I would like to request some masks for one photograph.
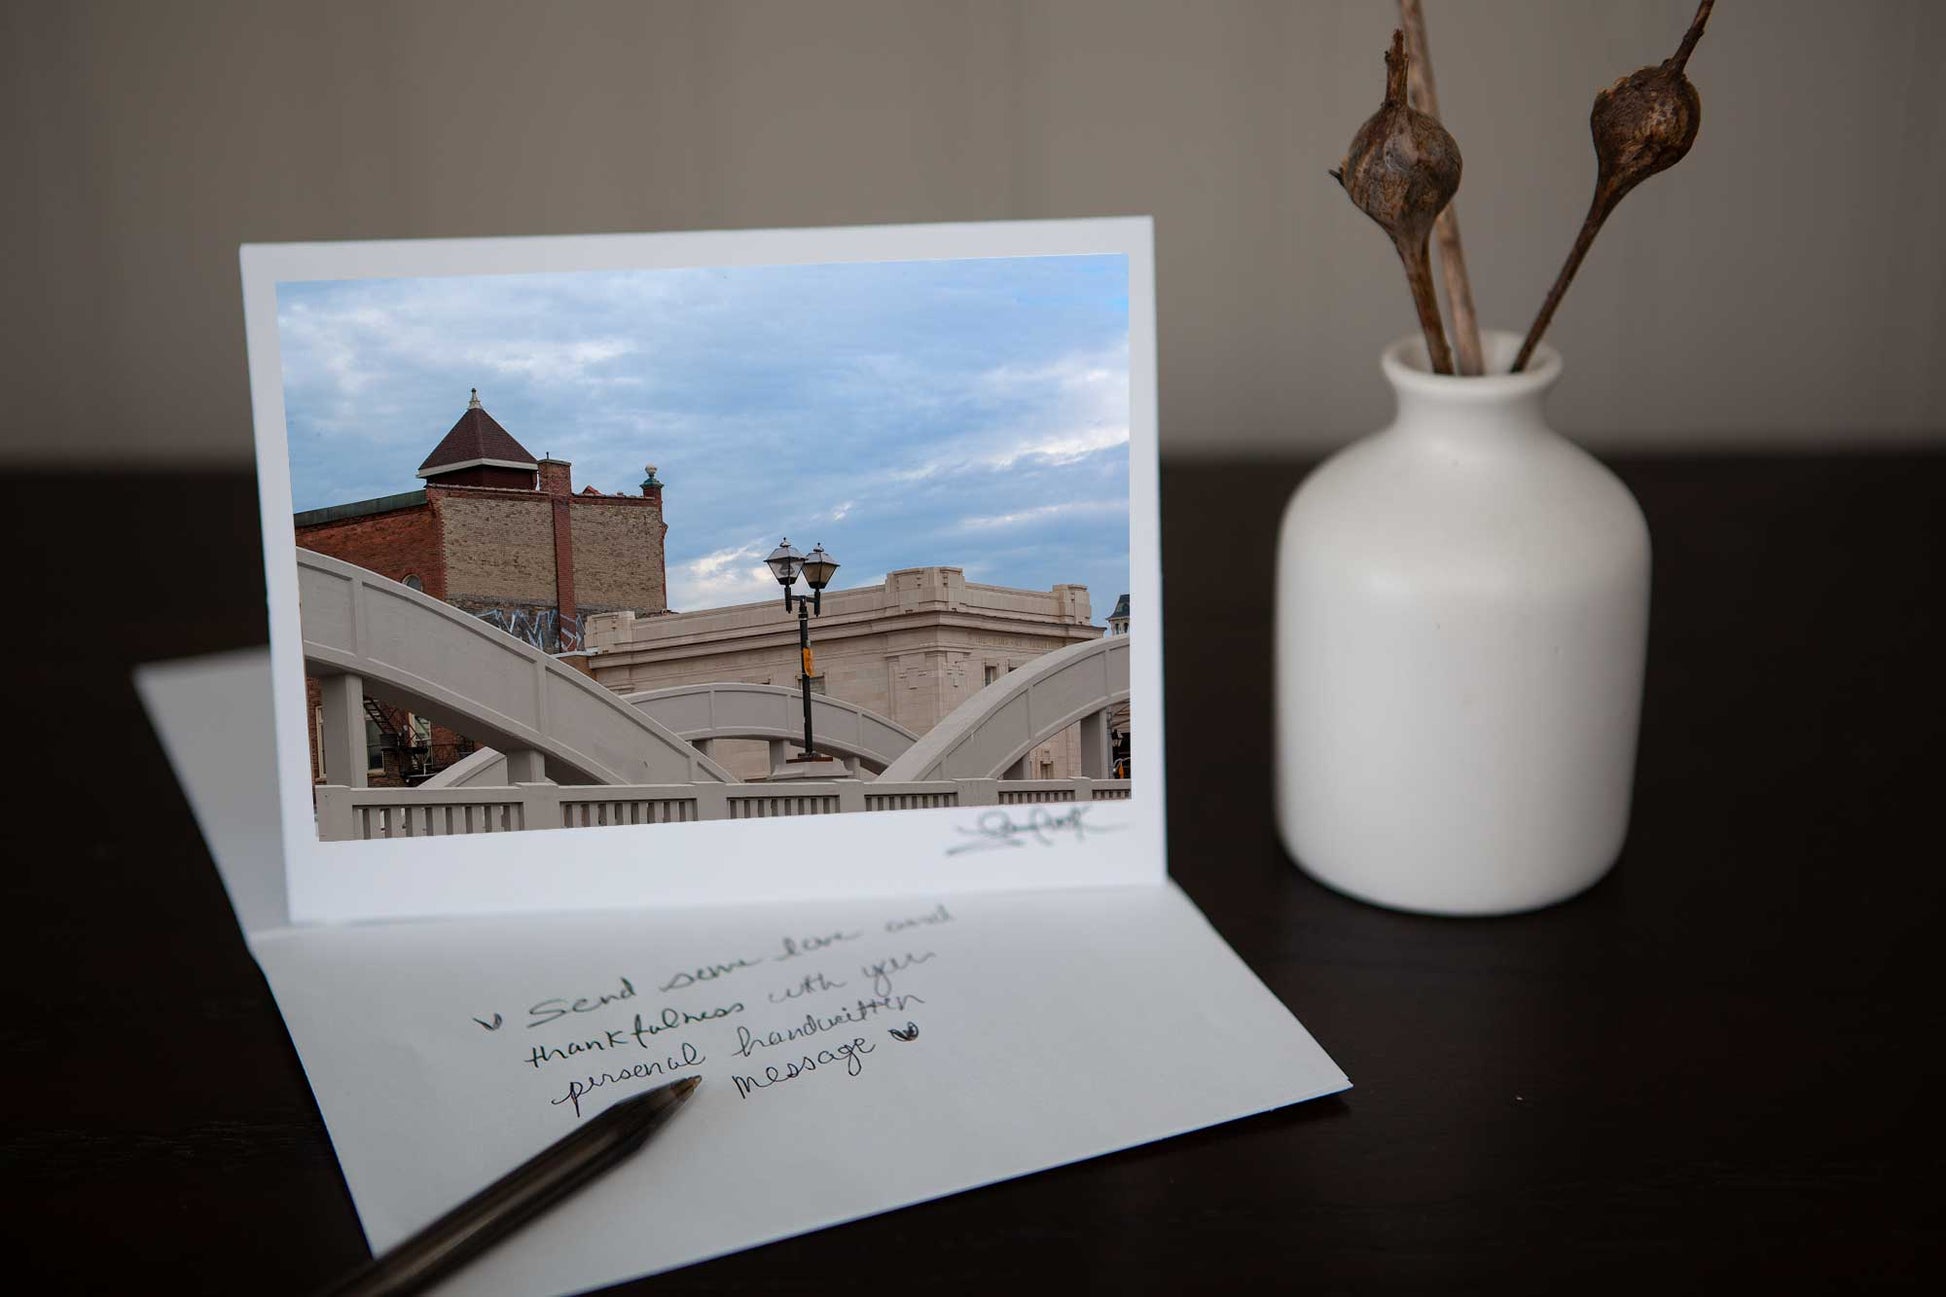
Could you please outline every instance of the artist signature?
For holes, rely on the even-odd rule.
[[[1058,814],[1038,805],[1021,821],[1005,810],[992,810],[981,813],[973,827],[957,830],[973,839],[947,849],[947,854],[1021,847],[1030,842],[1045,847],[1064,840],[1080,841],[1088,835],[1121,830],[1123,826],[1086,823],[1086,816],[1092,806],[1074,805]]]

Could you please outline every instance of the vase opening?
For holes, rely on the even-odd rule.
[[[1558,351],[1544,342],[1537,346],[1527,368],[1517,375],[1507,372],[1519,349],[1525,335],[1503,330],[1482,330],[1481,339],[1486,373],[1479,376],[1440,375],[1431,371],[1424,335],[1415,332],[1394,342],[1382,352],[1381,364],[1387,378],[1397,386],[1425,392],[1437,391],[1448,397],[1467,392],[1504,397],[1545,390],[1559,377],[1563,365]]]

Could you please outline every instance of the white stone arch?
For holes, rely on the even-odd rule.
[[[1108,777],[1107,712],[1129,698],[1129,636],[1113,636],[1079,643],[1042,656],[1006,675],[969,698],[885,769],[880,778],[890,781],[996,778],[1006,776],[1027,753],[1078,722],[1082,727],[1082,775],[1091,778]]]
[[[621,699],[692,743],[705,744],[720,739],[761,739],[774,742],[802,742],[803,704],[799,688],[743,682],[715,682],[691,684],[623,695]],[[819,752],[852,760],[874,772],[882,771],[919,741],[917,736],[892,720],[853,703],[825,695],[812,694],[813,740]]]
[[[364,785],[364,698],[369,696],[444,725],[508,755],[513,783],[549,778],[561,783],[628,784],[738,782],[735,777],[675,733],[574,669],[471,615],[353,564],[299,548],[297,558],[304,659],[308,673],[319,678],[324,693],[326,777],[332,784]]]

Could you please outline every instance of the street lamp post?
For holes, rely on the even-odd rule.
[[[799,622],[804,739],[802,756],[789,759],[795,763],[823,760],[815,751],[812,721],[811,685],[814,669],[809,637],[809,617],[815,613],[821,615],[821,594],[839,565],[819,544],[807,556],[792,548],[787,538],[764,560],[782,587],[787,612],[794,609]],[[808,596],[794,592],[793,587],[801,575],[811,592]]]

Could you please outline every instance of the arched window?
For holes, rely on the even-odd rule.
[[[422,579],[417,574],[408,574],[403,579],[403,584],[414,591],[423,592],[424,588]]]

